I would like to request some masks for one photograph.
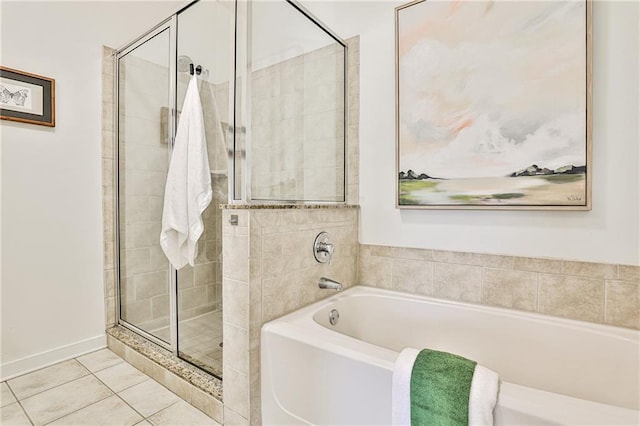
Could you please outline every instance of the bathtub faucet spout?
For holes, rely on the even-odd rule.
[[[343,288],[341,283],[331,279],[325,277],[321,277],[319,281],[319,288],[324,289],[332,289],[337,291],[341,291]]]

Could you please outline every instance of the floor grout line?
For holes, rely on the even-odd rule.
[[[145,416],[134,407],[125,400],[120,394],[116,393],[115,395],[123,402],[138,414],[142,419],[135,423],[136,424],[141,422],[145,420],[146,418]]]
[[[22,411],[32,426],[36,424],[22,404],[23,401],[81,379],[91,376],[109,391],[109,394],[90,403],[63,415],[47,421],[44,425],[48,425],[59,420],[72,415],[94,405],[102,402],[111,397],[115,396],[127,406],[133,410],[141,418],[135,424],[145,421],[154,425],[150,418],[171,407],[182,402],[185,402],[198,411],[209,417],[206,413],[194,406],[171,390],[157,381],[128,362],[118,355],[114,353],[121,361],[115,364],[93,371],[83,364],[76,358],[71,358],[75,361],[85,370],[86,374],[72,379],[24,398],[20,400],[15,393],[9,384],[8,380],[4,382]],[[132,405],[119,394],[148,381],[152,381],[159,384],[176,397],[175,401],[147,416],[145,416]],[[118,391],[114,390],[105,382],[99,378],[96,374],[109,368],[118,366],[123,363],[127,363],[138,372],[145,376],[145,379]],[[66,360],[34,371],[39,371],[70,360]],[[22,376],[33,373],[32,371]]]
[[[84,378],[92,374],[87,369],[88,373],[59,384],[38,392],[32,395],[30,395],[21,399],[16,398],[17,400],[22,401],[26,400],[39,395],[46,392],[57,388],[70,383],[77,380]],[[5,382],[5,383],[9,386],[8,382]],[[58,364],[54,364],[52,365],[56,365]],[[30,374],[32,373],[28,373],[26,374]],[[21,377],[23,376],[19,376],[17,377]]]
[[[149,420],[151,417],[156,415],[161,412],[166,410],[182,401],[186,402],[185,400],[180,397],[176,394],[175,394],[178,398],[178,400],[159,410],[155,412],[144,418],[145,421],[146,419],[149,423],[154,424],[151,420]],[[192,404],[187,403],[190,405]],[[194,408],[198,409],[195,407],[194,407]]]
[[[46,423],[42,424],[44,426],[48,425],[56,421],[76,413],[82,410],[95,404],[103,401],[113,396],[113,392],[112,394],[105,397],[99,399],[89,404],[75,410],[64,415],[51,420]]]
[[[15,393],[11,388],[9,385],[8,381],[4,382],[14,398],[16,403],[17,403],[25,415],[32,426],[36,424],[35,423],[31,418],[24,407],[22,405],[20,401]]]

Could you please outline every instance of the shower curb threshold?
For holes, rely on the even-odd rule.
[[[185,361],[178,358],[169,351],[125,328],[117,325],[106,329],[108,348],[137,368],[188,402],[204,412],[218,422],[222,422],[223,404],[223,395],[222,380],[201,370]]]

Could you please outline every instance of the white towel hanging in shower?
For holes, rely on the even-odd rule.
[[[210,203],[212,198],[211,180],[205,135],[203,112],[198,89],[196,76],[193,75],[188,86],[178,126],[165,188],[160,244],[167,258],[177,270],[189,263],[192,267],[197,254],[197,243],[204,229],[201,215]]]

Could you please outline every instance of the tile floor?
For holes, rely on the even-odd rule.
[[[83,426],[102,425],[124,426],[141,425],[174,425],[178,426],[197,425],[220,425],[218,423],[129,364],[108,349],[104,349],[80,357],[59,363],[1,383],[0,407],[0,422],[1,426],[37,425],[79,425]]]

